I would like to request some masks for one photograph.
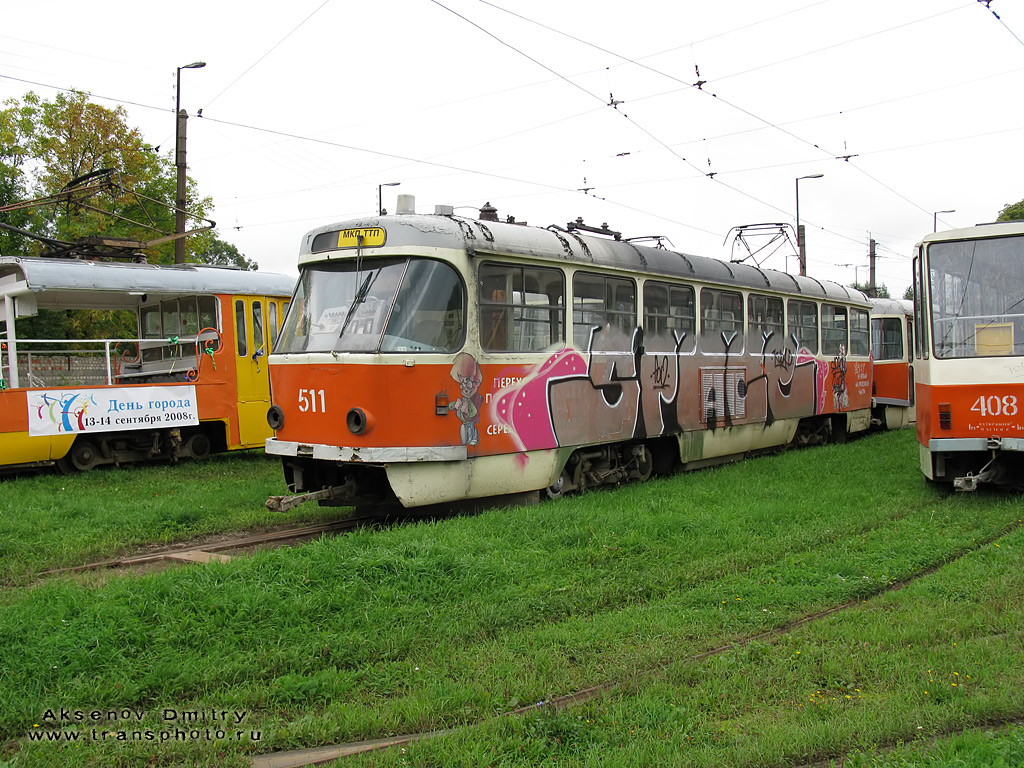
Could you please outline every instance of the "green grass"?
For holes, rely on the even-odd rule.
[[[451,736],[360,759],[356,764],[533,765],[543,756],[561,764],[793,765],[1023,715],[1024,665],[1018,605],[1022,605],[1020,497],[1000,494],[949,495],[924,485],[917,468],[914,435],[904,431],[528,507],[355,534],[221,564],[185,568],[89,587],[64,578],[9,591],[0,612],[0,737],[24,765],[245,765],[251,754],[456,726]],[[76,749],[29,743],[24,738],[49,707],[137,708],[148,712],[142,727],[159,728],[162,709],[237,709],[261,738],[254,743],[85,744]],[[600,701],[561,711],[494,719],[511,709],[602,683],[612,684]],[[696,662],[694,655],[850,601],[854,606],[824,620]],[[972,684],[921,693],[930,673],[948,682],[954,672],[972,675]],[[929,568],[938,570],[901,591],[886,589]]]
[[[0,479],[0,585],[26,584],[44,570],[72,566],[131,553],[148,544],[166,544],[205,535],[318,519],[324,516],[315,505],[306,505],[284,516],[263,507],[268,496],[286,493],[281,465],[258,451],[217,455],[204,462],[103,469],[67,476],[45,473]]]

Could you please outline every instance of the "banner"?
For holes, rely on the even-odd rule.
[[[165,429],[199,424],[195,385],[178,386],[32,390],[27,393],[29,434],[34,436],[147,429],[152,428]]]

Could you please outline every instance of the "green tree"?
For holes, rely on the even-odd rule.
[[[65,204],[47,210],[47,216],[33,215],[31,230],[38,234],[73,242],[88,236],[102,235],[109,238],[148,241],[174,231],[173,205],[177,183],[172,151],[160,156],[145,142],[139,130],[128,126],[124,108],[109,109],[90,102],[87,93],[60,93],[50,102],[28,92],[21,102],[9,100],[0,114],[0,153],[8,140],[6,155],[19,159],[12,169],[14,192],[43,197],[61,192],[70,181],[106,168],[114,169],[115,175],[102,193],[80,203]],[[199,198],[194,182],[189,180],[189,215],[201,219],[212,204],[208,198]],[[173,241],[147,251],[147,260],[156,263],[173,263]],[[187,238],[186,251],[205,248],[212,234]],[[35,245],[31,253],[39,254],[43,247]]]
[[[208,264],[222,266],[234,266],[249,271],[258,271],[258,264],[241,253],[235,245],[214,237],[204,244],[204,248],[195,254],[196,261]]]
[[[876,286],[873,296],[879,298],[890,298],[889,290],[885,284],[881,284]],[[857,283],[850,284],[850,286],[861,291],[870,296],[872,296],[869,285]]]
[[[23,229],[30,227],[31,212],[27,209],[10,209],[11,206],[24,200],[26,196],[25,175],[22,169],[27,157],[19,141],[23,125],[22,116],[14,109],[0,109],[0,223]],[[8,229],[0,228],[0,255],[16,255],[25,252],[28,238]]]
[[[905,300],[914,301],[914,289],[913,285],[908,285],[908,286],[904,293],[902,298]]]
[[[997,220],[1000,222],[1024,220],[1024,200],[1011,204],[1007,204],[1003,207],[998,215]]]

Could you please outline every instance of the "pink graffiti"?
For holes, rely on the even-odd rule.
[[[587,369],[586,359],[578,352],[572,349],[563,349],[548,359],[524,379],[499,391],[491,401],[492,421],[507,426],[520,451],[556,448],[557,442],[549,407],[548,387],[550,382],[562,379],[586,375]]]
[[[798,352],[796,360],[797,367],[809,364],[813,364],[815,373],[817,401],[815,405],[815,413],[820,414],[824,412],[826,399],[825,386],[829,371],[828,364],[817,361],[813,355],[805,348],[801,348]]]

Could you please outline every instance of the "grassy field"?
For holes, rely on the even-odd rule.
[[[247,765],[258,754],[421,731],[450,730],[440,737],[346,761],[346,765],[592,765],[797,766],[809,763],[884,766],[1021,764],[1022,732],[1012,726],[993,735],[969,730],[1024,718],[1023,515],[1020,496],[992,493],[952,496],[925,485],[918,470],[915,437],[904,431],[528,507],[355,534],[231,561],[86,584],[64,577],[30,584],[30,575],[46,567],[109,556],[149,541],[280,520],[260,509],[268,493],[281,493],[278,464],[255,457],[223,457],[205,466],[155,467],[82,476],[22,478],[5,483],[0,560],[10,586],[0,596],[0,758],[22,766]],[[598,697],[567,709],[541,704],[520,718],[503,713],[599,685]],[[841,610],[803,624],[800,619],[841,606]],[[189,523],[169,525],[177,511]]]
[[[84,564],[140,551],[148,545],[164,545],[198,537],[255,527],[314,522],[327,516],[313,504],[300,507],[284,516],[263,507],[267,497],[286,493],[280,461],[267,458],[261,451],[218,455],[205,462],[184,462],[176,466],[134,466],[66,476],[45,473],[0,479],[0,586],[25,585],[45,570]]]

